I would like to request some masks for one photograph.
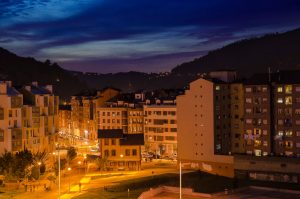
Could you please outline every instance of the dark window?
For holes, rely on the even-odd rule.
[[[135,156],[137,155],[137,150],[135,149],[132,150],[132,155]]]
[[[128,156],[130,156],[130,149],[126,149],[125,151],[125,155]]]

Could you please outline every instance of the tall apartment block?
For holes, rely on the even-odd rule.
[[[272,75],[269,82],[266,74],[261,82],[249,81],[245,86],[245,133],[244,137],[246,142],[246,153],[258,156],[300,156],[300,84],[299,73],[284,72],[280,72]],[[259,79],[259,76],[254,79]]]
[[[32,85],[27,85],[17,89],[13,87],[11,82],[7,81],[0,83],[0,143],[0,153],[3,153],[5,150],[15,152],[25,149],[25,148],[34,152],[41,151],[52,151],[54,146],[55,134],[58,130],[58,97],[53,94],[52,87],[51,85],[43,86],[39,86],[37,82],[33,82]]]
[[[205,79],[201,78],[190,83],[189,89],[184,94],[177,97],[177,110],[178,132],[178,160],[182,162],[184,167],[189,167],[220,175],[233,177],[233,157],[228,155],[231,150],[231,145],[229,141],[231,136],[231,120],[230,116],[231,112],[231,107],[227,106],[230,104],[230,86],[219,80]]]

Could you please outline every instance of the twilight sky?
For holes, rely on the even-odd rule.
[[[262,35],[266,33],[281,32],[300,27],[300,0],[295,0],[0,0],[0,46],[12,51],[20,55],[34,57],[42,61],[49,59],[60,64],[64,68],[72,70],[100,72],[101,73],[127,71],[132,70],[150,72],[168,71],[182,62],[192,60],[203,55],[208,51],[240,39]]]

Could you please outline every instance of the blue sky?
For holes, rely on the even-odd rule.
[[[262,35],[266,33],[281,32],[300,27],[300,1],[295,0],[181,0],[64,0],[0,0],[0,46],[8,49],[22,56],[31,56],[43,61],[47,59],[57,62],[63,67],[70,70],[91,71],[104,73],[137,70],[135,71],[153,72],[168,71],[182,62],[189,61],[206,54],[210,50],[223,46],[231,42],[245,38]]]

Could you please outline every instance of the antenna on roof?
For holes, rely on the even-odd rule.
[[[269,82],[271,82],[271,67],[268,67],[268,70]]]

